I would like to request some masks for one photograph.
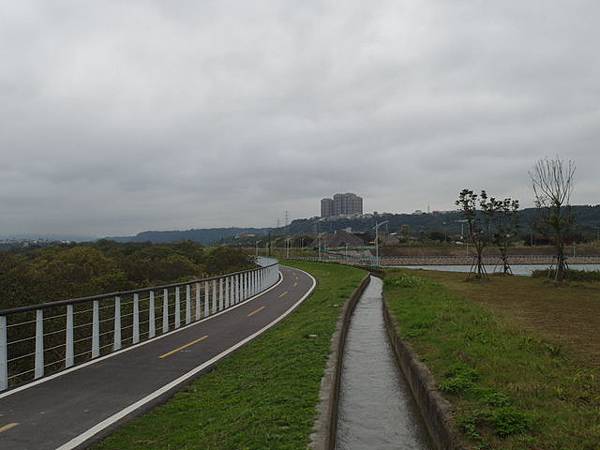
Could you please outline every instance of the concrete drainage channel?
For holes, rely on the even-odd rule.
[[[388,339],[384,319],[382,288],[383,283],[378,277],[365,278],[346,304],[332,341],[332,348],[326,372],[321,385],[319,412],[310,446],[313,450],[398,449],[423,450],[438,447],[430,444],[428,432],[410,389],[397,364],[393,348]]]
[[[413,399],[410,389],[396,363],[394,354],[386,333],[383,314],[382,281],[378,278],[373,277],[357,304],[349,328],[344,351],[338,410],[338,419],[335,448],[339,450],[380,449],[390,449],[423,450],[431,448],[428,441],[427,430],[421,419],[418,409]]]

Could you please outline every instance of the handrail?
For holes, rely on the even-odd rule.
[[[206,278],[193,279],[188,281],[135,289],[127,290],[89,296],[43,303],[32,305],[11,308],[0,310],[0,316],[18,313],[28,312],[40,309],[46,309],[59,306],[63,306],[71,304],[77,304],[97,300],[105,300],[111,297],[131,295],[137,293],[144,293],[156,290],[179,287],[194,283],[216,280],[225,276],[230,276],[257,271],[263,268],[278,265],[278,263],[274,263],[267,266],[219,275]]]
[[[279,262],[264,261],[264,265],[256,268],[182,282],[109,293],[7,309],[0,311],[0,391],[13,388],[139,343],[156,338],[179,328],[215,315],[251,298],[272,287],[279,280]],[[60,310],[47,312],[51,308]],[[85,303],[83,308],[75,307]]]

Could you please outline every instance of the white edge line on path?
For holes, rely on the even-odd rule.
[[[149,343],[154,342],[186,329],[200,324],[237,308],[265,294],[280,285],[283,281],[283,275],[279,272],[280,276],[278,282],[266,290],[237,304],[217,313],[178,328],[150,339],[128,347],[88,361],[84,363],[43,378],[31,382],[0,394],[0,399],[4,398],[24,390],[41,384],[72,372],[102,361],[107,359],[140,347]]]
[[[119,421],[137,409],[152,401],[184,382],[198,373],[236,350],[278,323],[296,309],[314,290],[316,286],[316,280],[313,276],[306,272],[302,271],[312,279],[312,285],[305,295],[280,316],[261,329],[219,354],[188,372],[180,377],[165,385],[152,393],[111,416],[68,442],[57,448],[57,450],[71,450],[81,445],[103,430]]]

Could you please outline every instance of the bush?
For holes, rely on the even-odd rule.
[[[407,274],[400,272],[402,273],[394,274],[394,278],[385,278],[385,285],[389,287],[406,288],[414,288],[424,286],[428,284],[428,281],[423,278]]]
[[[440,383],[440,390],[447,393],[456,394],[464,393],[473,387],[475,382],[479,380],[480,377],[478,372],[474,369],[464,364],[457,364],[448,369],[445,375],[446,379]]]
[[[565,279],[569,281],[600,282],[600,271],[592,271],[569,269],[566,273]],[[547,269],[542,270],[536,270],[532,272],[532,277],[537,278],[546,278],[553,279],[554,275],[554,271]]]

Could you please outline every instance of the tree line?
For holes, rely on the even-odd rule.
[[[190,241],[170,244],[130,243],[118,243],[106,240],[93,243],[58,245],[37,249],[14,250],[0,252],[0,309],[79,297],[121,290],[126,290],[181,281],[251,268],[254,264],[252,257],[239,249],[228,247],[207,248]]]

